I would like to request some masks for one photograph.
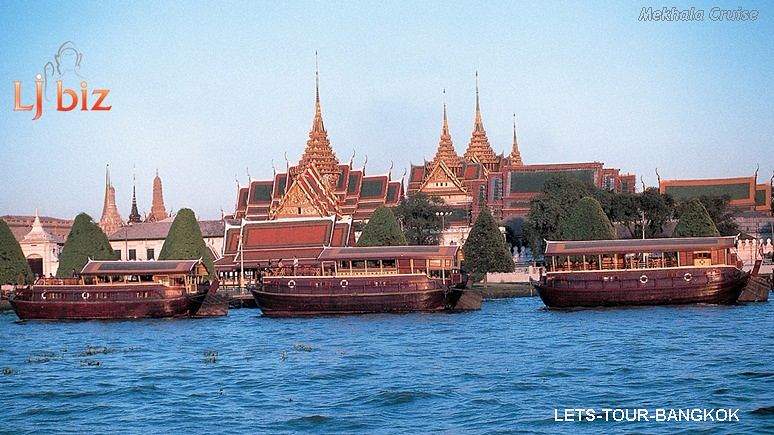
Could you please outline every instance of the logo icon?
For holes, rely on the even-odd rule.
[[[41,73],[36,74],[35,81],[35,102],[31,104],[23,104],[23,89],[21,81],[14,81],[14,111],[35,111],[33,121],[38,119],[42,116],[44,107],[43,100],[49,101],[49,86],[52,82],[56,82],[56,110],[62,112],[70,112],[80,105],[80,111],[108,111],[113,108],[105,102],[110,90],[105,88],[94,89],[89,93],[88,84],[81,72],[81,65],[84,55],[72,41],[65,41],[59,48],[51,61],[46,62]],[[74,81],[79,81],[80,93],[64,85]]]

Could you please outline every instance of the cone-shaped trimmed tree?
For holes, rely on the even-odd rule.
[[[591,197],[585,197],[576,203],[565,218],[560,221],[559,229],[560,237],[564,240],[607,240],[616,238],[613,226],[602,208],[601,204],[595,199]]]
[[[200,227],[193,211],[187,208],[183,208],[177,214],[170,229],[158,258],[160,260],[188,260],[201,258],[210,274],[213,275],[215,272],[212,254],[210,250],[206,245],[203,239]]]
[[[679,221],[673,233],[673,237],[692,237],[715,236],[719,236],[720,234],[716,226],[709,215],[706,209],[699,199],[693,199],[681,206]]]
[[[33,279],[33,274],[19,244],[5,221],[0,218],[0,284],[18,284],[31,283]]]
[[[377,208],[363,230],[356,245],[361,247],[376,246],[400,246],[407,245],[406,237],[400,228],[396,218],[392,210],[385,206]]]
[[[483,206],[478,216],[463,247],[463,251],[465,258],[465,268],[470,273],[474,282],[483,279],[486,284],[486,274],[490,272],[512,272],[515,266],[505,240],[488,208]]]
[[[117,260],[118,257],[112,248],[105,234],[87,213],[81,213],[76,216],[73,224],[59,258],[59,266],[57,272],[57,277],[69,277],[73,275],[73,271],[80,272],[89,259],[96,260]]]

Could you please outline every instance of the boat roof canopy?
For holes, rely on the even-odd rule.
[[[573,255],[654,252],[692,251],[734,248],[736,239],[735,235],[721,237],[701,237],[679,238],[601,240],[585,241],[547,241],[546,255]]]
[[[89,260],[82,270],[80,275],[149,275],[172,274],[186,274],[191,272],[200,262],[200,260],[164,260],[142,261],[99,261]]]
[[[455,257],[459,249],[459,246],[388,246],[383,247],[345,247],[325,248],[318,258],[322,261],[345,260],[366,260],[389,259],[425,259],[443,257]]]

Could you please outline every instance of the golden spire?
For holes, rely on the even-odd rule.
[[[450,136],[448,125],[447,112],[446,94],[445,87],[442,92],[443,92],[443,118],[442,131],[441,133],[442,137],[445,136]]]
[[[480,132],[484,132],[484,129],[481,114],[480,108],[479,93],[479,83],[478,70],[475,73],[475,80],[476,86],[475,84],[476,100],[475,114],[474,125],[474,131]]]
[[[517,140],[516,127],[516,116],[514,112],[513,117],[513,137],[512,150],[510,156],[510,160],[511,166],[523,166],[523,162],[520,153]]]
[[[317,59],[317,52],[315,52],[315,114],[306,147],[298,165],[294,168],[292,176],[300,173],[310,165],[314,165],[318,171],[331,186],[335,186],[340,171],[338,166],[339,162],[332,149],[324,127],[321,110],[321,106],[319,90],[319,65]]]
[[[448,125],[447,110],[445,95],[445,88],[443,91],[444,98],[443,109],[443,118],[441,134],[436,154],[432,161],[432,165],[436,165],[439,161],[443,161],[449,168],[454,169],[461,167],[461,161],[454,148]]]
[[[483,164],[491,170],[495,168],[499,161],[497,157],[489,144],[483,124],[480,108],[479,95],[479,86],[478,73],[477,70],[475,74],[476,84],[476,104],[474,122],[474,127],[471,138],[464,156],[467,161],[477,161]]]
[[[312,128],[312,132],[325,133],[325,129],[324,126],[321,112],[321,108],[319,88],[319,71],[318,54],[315,50],[315,88],[316,93],[315,100],[315,113]],[[311,132],[310,135],[311,138]]]

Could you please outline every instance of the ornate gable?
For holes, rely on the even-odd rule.
[[[313,164],[296,177],[285,195],[277,206],[271,213],[271,218],[310,216],[315,217],[324,217],[339,214],[335,197],[328,189],[328,184],[324,182]]]
[[[424,181],[419,190],[428,193],[436,191],[443,191],[447,194],[452,193],[466,194],[466,190],[460,181],[456,176],[442,160],[439,160]]]

